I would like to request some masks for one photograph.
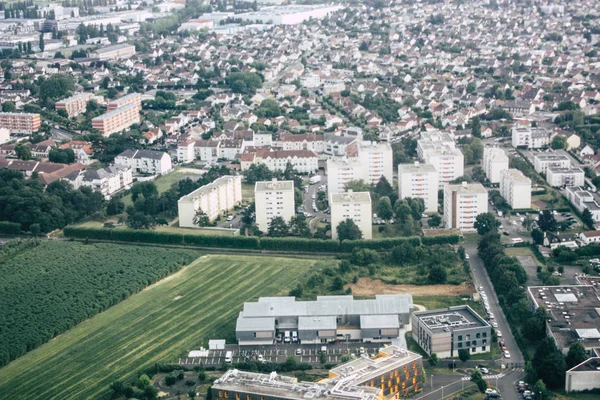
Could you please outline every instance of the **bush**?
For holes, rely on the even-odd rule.
[[[460,235],[441,235],[439,236],[425,236],[421,238],[421,243],[424,245],[447,244],[458,244],[460,241]]]
[[[369,240],[346,240],[341,243],[340,248],[340,252],[351,253],[355,249],[360,249],[360,248],[376,250],[389,250],[403,243],[408,242],[414,246],[418,246],[422,243],[419,237],[399,237],[397,238],[392,238]]]
[[[20,234],[21,232],[21,224],[12,222],[0,221],[0,233],[11,234]]]
[[[292,238],[261,238],[260,243],[260,248],[266,250],[287,251],[329,252],[338,252],[340,246],[338,240],[322,240],[314,239]]]

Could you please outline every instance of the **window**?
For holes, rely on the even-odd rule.
[[[459,335],[458,337],[458,341],[462,341],[463,340],[462,335]]]
[[[476,336],[476,338],[480,338],[481,334],[480,336],[480,333],[477,333]]]
[[[220,391],[218,393],[219,398],[223,398],[223,393],[224,392]]]
[[[482,336],[485,338],[486,336],[487,338],[487,332],[483,332]]]
[[[235,396],[236,400],[240,400],[240,396],[239,393],[236,393]]]
[[[458,343],[458,348],[462,348],[462,346],[463,348],[462,343]]]
[[[466,347],[470,347],[471,343],[470,341],[467,341],[465,345]]]
[[[251,396],[249,395],[247,395],[246,398],[246,400],[251,400]]]
[[[486,352],[484,351],[486,351],[486,346],[482,346],[482,351]]]
[[[229,397],[229,392],[227,391],[224,392],[224,396],[227,400]]]

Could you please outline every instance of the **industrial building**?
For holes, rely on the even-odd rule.
[[[582,285],[544,286],[531,286],[527,288],[529,298],[534,310],[540,307],[544,307],[550,316],[546,323],[546,334],[553,339],[558,347],[566,355],[570,346],[579,341],[590,355],[595,347],[599,347],[600,341],[600,301],[600,289],[596,281],[583,281]]]
[[[295,213],[294,181],[278,181],[274,179],[271,181],[260,181],[255,183],[255,196],[256,222],[258,229],[263,232],[267,232],[273,218],[280,217],[288,224]]]
[[[245,21],[268,24],[281,25],[290,25],[299,24],[309,19],[321,19],[342,8],[340,5],[288,5],[284,6],[264,7],[257,11],[245,13],[236,14],[235,17]]]
[[[527,209],[531,208],[531,180],[525,176],[522,172],[516,169],[506,169],[501,172],[500,189],[500,193],[502,196],[513,209]]]
[[[503,149],[495,147],[485,147],[483,155],[482,166],[488,180],[492,183],[500,183],[501,175],[502,171],[509,169],[509,160],[506,154]]]
[[[416,162],[413,164],[398,164],[398,179],[399,199],[412,198],[421,198],[424,202],[426,212],[438,212],[438,174],[433,165],[423,164]]]
[[[274,343],[278,336],[295,337],[302,343],[326,343],[338,340],[373,342],[388,342],[399,337],[401,328],[407,324],[413,310],[412,297],[409,293],[395,295],[377,295],[375,299],[357,300],[350,296],[318,296],[316,301],[296,301],[295,297],[273,297],[259,298],[258,302],[246,302],[238,317],[236,325],[236,337],[240,345],[269,345]]]
[[[491,326],[469,306],[464,305],[435,310],[416,312],[411,315],[412,337],[428,355],[435,353],[439,358],[457,357],[459,349],[467,349],[472,354],[489,352],[492,344]]]
[[[337,227],[341,222],[350,219],[361,229],[363,239],[372,239],[372,210],[370,192],[355,192],[349,190],[344,193],[335,193],[329,195],[329,203],[331,214],[331,223],[332,239],[338,239]]]
[[[178,206],[179,226],[187,228],[195,228],[199,227],[194,223],[194,218],[198,210],[202,210],[211,222],[224,212],[232,209],[242,202],[241,176],[237,175],[227,175],[221,177],[210,183],[201,187],[182,197],[178,201]]]
[[[474,225],[477,215],[488,212],[488,194],[484,187],[479,183],[464,183],[457,185],[446,184],[444,188],[444,205],[443,224],[446,229],[459,229],[462,231],[470,231],[474,230]]]
[[[89,54],[89,58],[95,58],[102,61],[108,60],[125,59],[132,57],[136,53],[135,46],[127,44],[118,44],[116,45],[99,48]]]
[[[329,377],[316,382],[298,382],[296,378],[279,375],[275,372],[265,374],[241,371],[234,369],[228,371],[212,384],[212,398],[218,400],[280,400],[304,400],[316,398],[326,400],[381,400],[393,398],[406,397],[421,390],[423,383],[422,357],[415,353],[393,346],[380,349],[378,356],[373,359],[363,357],[343,364],[329,371]]]

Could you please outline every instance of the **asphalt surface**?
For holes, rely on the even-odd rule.
[[[465,251],[469,256],[469,260],[476,288],[482,287],[488,298],[490,309],[493,314],[498,325],[497,331],[501,331],[502,338],[505,342],[512,358],[506,359],[504,361],[508,368],[515,367],[522,367],[524,363],[524,359],[517,345],[505,316],[499,304],[498,299],[489,277],[481,259],[478,254],[476,244],[468,244],[464,245]]]

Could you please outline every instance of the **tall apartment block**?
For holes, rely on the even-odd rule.
[[[488,180],[492,183],[500,183],[502,171],[509,169],[509,160],[505,152],[501,148],[493,147],[484,147],[482,166]]]
[[[500,193],[503,197],[513,209],[527,209],[531,208],[531,180],[525,176],[522,172],[516,169],[502,170],[500,184]]]
[[[55,106],[56,110],[65,110],[70,118],[77,116],[82,113],[86,112],[87,106],[87,102],[93,97],[93,93],[79,93],[64,99],[56,103]]]
[[[278,181],[275,178],[271,181],[264,181],[256,182],[255,187],[256,222],[258,229],[263,232],[267,232],[273,218],[281,217],[287,224],[295,214],[294,191],[294,181]]]
[[[423,198],[426,212],[438,212],[438,174],[435,168],[431,165],[416,162],[413,164],[398,164],[398,177],[399,199],[410,198]]]
[[[458,185],[446,184],[444,188],[444,208],[443,223],[446,229],[459,229],[462,231],[470,231],[474,230],[474,224],[477,216],[488,211],[488,194],[484,187],[479,183],[468,183],[464,182]]]
[[[347,183],[351,181],[364,179],[364,172],[361,161],[357,158],[345,158],[333,158],[327,160],[327,184],[329,194],[345,192]]]
[[[438,188],[443,190],[444,184],[454,180],[459,177],[464,175],[464,156],[461,151],[457,149],[453,138],[446,133],[438,132],[421,132],[421,138],[417,143],[417,151],[420,158],[427,164],[433,165],[438,173]]]
[[[383,175],[391,186],[393,183],[393,152],[390,144],[386,142],[377,143],[364,141],[359,146],[358,157],[365,171],[363,179],[368,183],[373,184],[377,184]]]
[[[363,239],[372,239],[372,217],[371,198],[369,192],[354,192],[350,190],[345,193],[333,193],[329,195],[329,199],[331,214],[331,223],[332,239],[338,239],[337,228],[338,224],[347,219],[351,219],[361,230]]]
[[[4,112],[0,112],[0,128],[7,128],[11,133],[24,134],[30,134],[39,130],[40,126],[40,114],[34,113],[22,113]]]

